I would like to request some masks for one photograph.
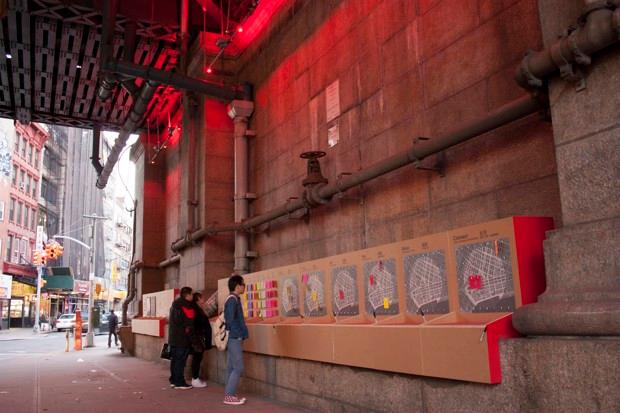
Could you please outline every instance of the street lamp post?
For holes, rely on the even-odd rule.
[[[100,216],[95,213],[92,215],[83,215],[84,218],[92,219],[91,245],[90,256],[89,287],[89,296],[88,305],[89,311],[88,330],[86,343],[86,347],[94,347],[94,337],[93,316],[94,298],[93,283],[95,275],[96,245],[97,245],[96,236],[96,224],[97,220],[106,220],[109,218]]]

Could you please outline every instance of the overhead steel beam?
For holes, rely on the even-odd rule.
[[[152,68],[125,61],[115,61],[109,60],[103,63],[104,70],[113,73],[134,77],[139,77],[149,81],[171,86],[178,89],[200,93],[215,99],[226,101],[231,101],[235,99],[244,99],[244,92],[235,88],[222,86],[180,74],[174,72]]]

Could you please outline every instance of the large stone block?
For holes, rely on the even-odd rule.
[[[615,412],[620,410],[620,393],[614,390],[620,386],[620,376],[616,373],[620,367],[620,341],[616,340],[585,338],[576,339],[566,338],[538,338],[528,339],[509,340],[502,345],[502,349],[514,352],[522,363],[522,373],[527,380],[523,385],[522,391],[526,391],[522,412],[560,412],[564,413],[599,412]]]
[[[535,0],[524,0],[480,26],[425,62],[423,66],[424,74],[424,80],[427,104],[431,106],[500,70],[523,55],[525,51],[531,48],[537,48],[540,44],[540,30],[538,22]],[[422,37],[421,42],[427,40]]]
[[[420,72],[417,67],[408,72],[402,77],[383,87],[383,122],[387,128],[404,121],[410,120],[413,117],[414,113],[421,112],[424,106],[424,98]]]
[[[553,174],[546,177],[504,188],[497,192],[497,199],[499,216],[503,217],[516,215],[545,216],[554,218],[555,227],[558,228],[562,226],[562,213],[560,203],[560,198],[557,175]]]
[[[389,84],[416,67],[420,63],[420,59],[418,29],[418,21],[414,21],[393,36],[382,45],[383,69],[383,77],[385,84]],[[366,70],[374,70],[371,67]]]
[[[433,206],[430,210],[430,227],[433,233],[450,230],[461,227],[480,223],[499,218],[498,210],[495,193],[488,193],[467,199],[462,199],[456,202],[450,204]]]
[[[618,254],[618,245],[620,245],[620,218],[611,219],[567,227],[548,233],[545,245],[545,255],[548,292],[572,292],[578,296],[581,292],[586,293],[591,290],[611,293],[620,291],[620,254]],[[581,291],[585,283],[587,290]]]
[[[483,81],[463,90],[429,109],[423,113],[424,122],[424,131],[422,135],[431,139],[451,131],[467,122],[486,116],[488,103],[487,96],[487,84]]]
[[[491,18],[502,11],[516,3],[521,0],[480,0],[479,4],[480,18],[481,21],[485,21]]]
[[[595,56],[593,65],[586,78],[587,88],[579,93],[574,93],[574,85],[559,79],[553,80],[550,97],[556,144],[561,145],[620,125],[620,114],[617,109],[620,105],[620,51],[617,47],[613,47]],[[619,140],[617,135],[612,147],[617,149]]]
[[[565,225],[620,216],[620,117],[616,128],[575,142],[559,146],[557,150],[558,176],[560,185],[563,215]],[[614,105],[608,106],[610,112]]]
[[[488,99],[488,108],[490,112],[499,108],[503,105],[507,104],[523,96],[525,92],[514,80],[515,70],[519,63],[519,61],[515,61],[504,69],[492,75],[487,79]]]
[[[435,205],[462,200],[476,194],[483,194],[550,175],[555,173],[554,149],[549,125],[532,116],[449,149],[445,153],[445,178],[434,177],[431,181],[431,203]]]
[[[453,42],[471,30],[478,25],[479,18],[478,9],[478,0],[463,0],[458,2],[444,1],[439,4],[426,13],[421,17],[419,26],[421,43],[421,55],[423,59],[427,59]]]

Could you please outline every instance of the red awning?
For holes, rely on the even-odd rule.
[[[31,266],[5,262],[3,263],[2,272],[5,274],[19,276],[37,278],[37,273],[36,268]]]

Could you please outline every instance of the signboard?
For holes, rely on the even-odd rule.
[[[12,290],[12,276],[8,275],[0,274],[0,299],[9,299],[11,298]]]
[[[35,246],[35,250],[40,251],[44,250],[43,249],[44,235],[44,231],[43,226],[39,225],[38,227],[37,225],[36,237]]]
[[[88,281],[74,280],[74,293],[83,294],[87,294],[88,296],[90,283]]]
[[[12,281],[12,290],[11,292],[13,296],[20,297],[24,297],[28,295],[31,295],[36,294],[36,288],[33,286],[26,284],[21,283],[16,281]]]

